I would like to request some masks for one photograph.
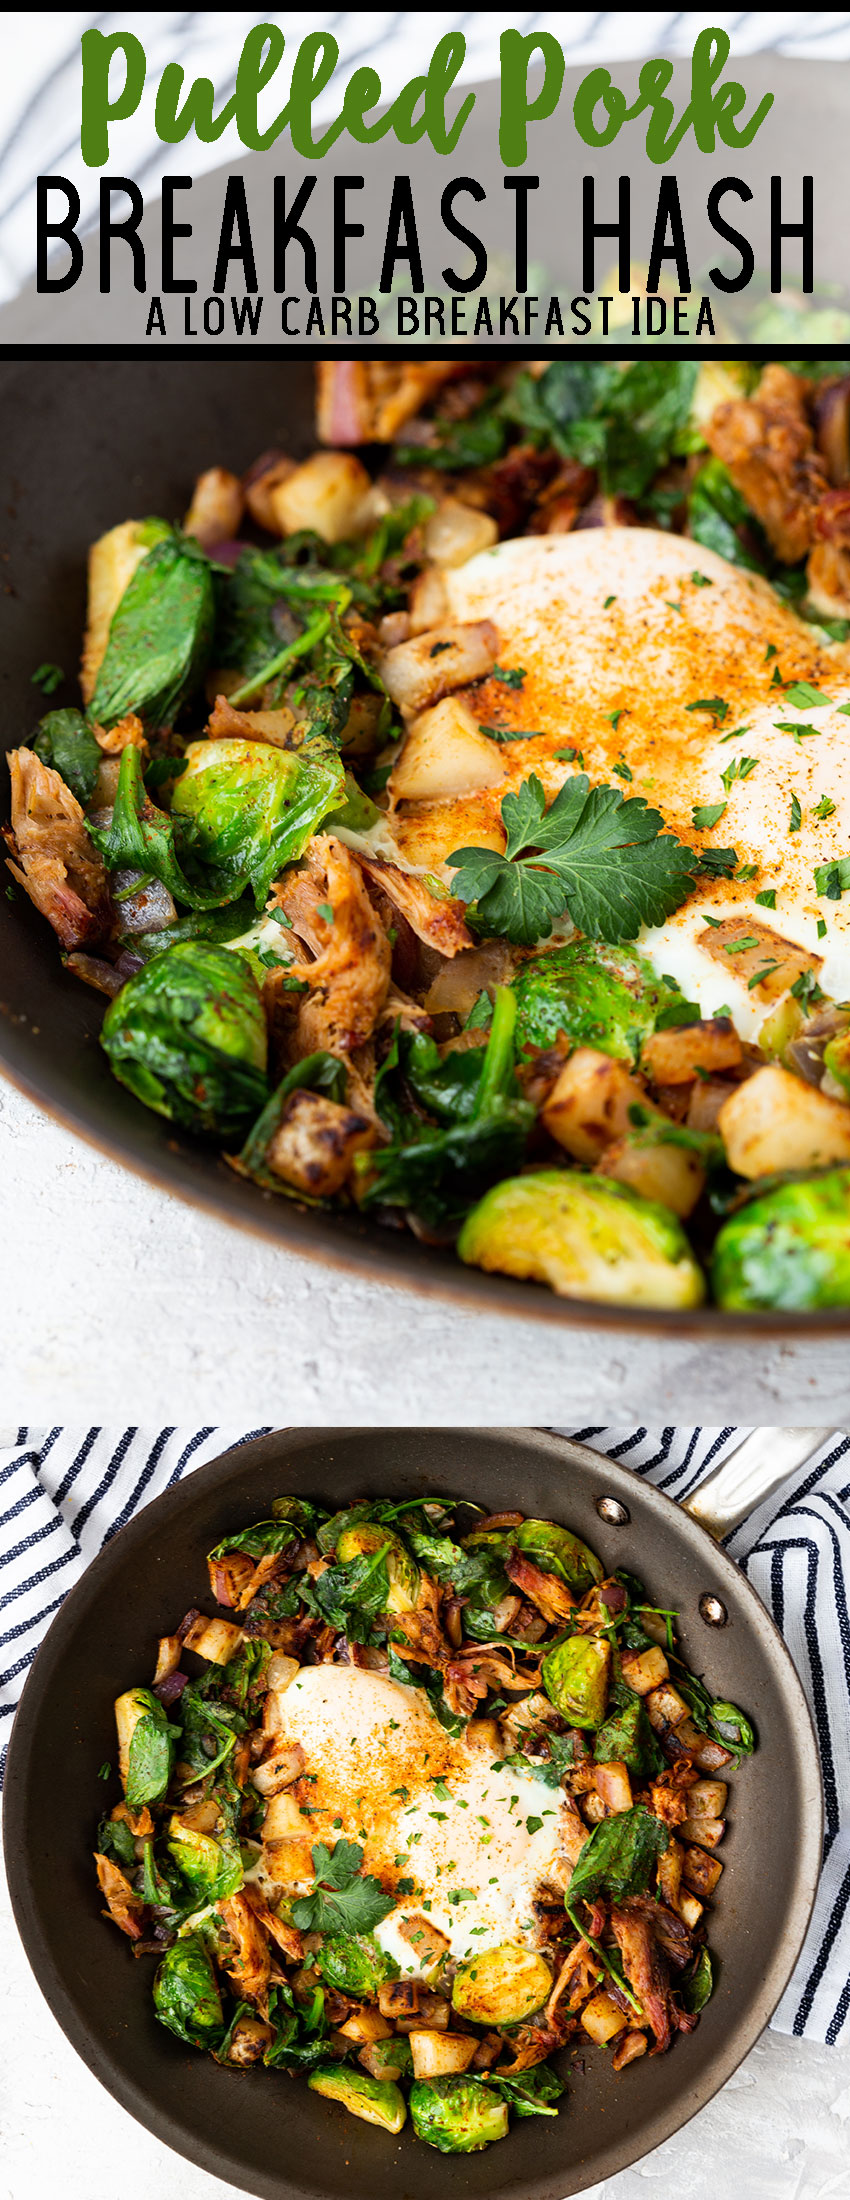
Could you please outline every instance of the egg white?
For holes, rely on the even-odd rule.
[[[477,1749],[449,1736],[435,1718],[424,1692],[354,1666],[328,1664],[302,1668],[279,1701],[283,1741],[300,1743],[304,1752],[310,1841],[360,1840],[364,1847],[363,1870],[379,1877],[389,1893],[403,1880],[415,1883],[376,1930],[376,1938],[408,1974],[421,1969],[415,1949],[398,1931],[404,1918],[423,1913],[449,1940],[453,1957],[461,1957],[507,1941],[536,1945],[541,1937],[532,1902],[541,1886],[562,1891],[570,1872],[560,1844],[563,1804],[559,1792],[529,1774],[502,1767],[489,1749]]]
[[[492,679],[465,693],[480,719],[530,729],[531,737],[503,744],[504,781],[477,798],[483,828],[477,835],[465,804],[456,826],[461,841],[487,840],[505,793],[535,770],[550,798],[583,761],[593,784],[605,780],[657,807],[669,828],[690,846],[735,847],[739,866],[755,867],[751,880],[705,879],[681,910],[638,940],[659,971],[674,976],[706,1015],[728,1003],[743,1035],[754,1037],[773,1005],[761,987],[748,988],[731,959],[721,967],[705,950],[705,918],[749,917],[822,960],[820,983],[835,998],[850,997],[850,896],[829,902],[815,891],[814,868],[850,852],[850,715],[850,647],[827,644],[762,581],[686,538],[651,529],[615,527],[509,540],[446,575],[450,616],[459,619],[491,618],[499,630],[499,665],[525,671],[519,689]],[[793,681],[806,681],[831,697],[827,708],[790,705],[784,692]],[[411,805],[395,829],[411,843],[429,827],[426,805]],[[430,825],[439,817],[443,855],[458,843],[450,804],[435,804]],[[708,831],[693,827],[692,808],[725,801],[725,815]],[[740,757],[756,758],[756,768],[724,790],[721,774]],[[783,721],[817,729],[798,740],[778,728]],[[691,707],[713,697],[726,703],[725,715]],[[836,805],[827,820],[812,814],[824,794]],[[773,890],[776,909],[765,909],[754,897]],[[794,796],[802,813],[800,829],[792,832]],[[571,762],[553,752],[569,746],[577,752]],[[631,778],[614,773],[622,759]]]

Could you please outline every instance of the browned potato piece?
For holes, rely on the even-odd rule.
[[[688,1717],[688,1705],[671,1684],[665,1683],[652,1689],[646,1696],[645,1701],[646,1708],[650,1721],[654,1728],[660,1730],[667,1726],[678,1728]]]
[[[334,545],[365,531],[377,514],[370,476],[359,460],[348,452],[318,451],[271,490],[269,499],[277,530],[285,535],[307,529],[316,533],[328,544]]]
[[[597,1792],[608,1812],[615,1813],[630,1809],[633,1799],[628,1769],[624,1762],[612,1760],[595,1767],[594,1777]]]
[[[668,1677],[669,1669],[666,1657],[659,1646],[637,1653],[624,1652],[621,1660],[623,1677],[629,1688],[642,1697],[657,1688]]]
[[[542,1119],[549,1134],[578,1161],[596,1163],[613,1141],[624,1138],[630,1127],[629,1108],[636,1106],[647,1107],[645,1091],[622,1062],[590,1048],[580,1047],[570,1056],[557,1079],[542,1110]]]
[[[703,1818],[721,1817],[725,1809],[728,1795],[728,1787],[725,1781],[706,1778],[698,1780],[689,1791],[688,1796],[689,1809],[693,1815]]]
[[[686,1121],[688,1128],[702,1132],[710,1132],[717,1128],[720,1111],[733,1088],[727,1080],[719,1078],[708,1078],[704,1080],[698,1079],[689,1090]]]
[[[423,1915],[417,1914],[403,1919],[399,1925],[400,1936],[409,1944],[422,1972],[429,1973],[449,1953],[450,1940]],[[418,1982],[401,1981],[408,1988],[413,1982],[418,1987]]]
[[[279,450],[271,450],[264,453],[244,475],[242,485],[248,510],[255,523],[270,533],[279,532],[273,501],[273,492],[284,483],[296,470],[296,462]]]
[[[658,1862],[658,1882],[661,1893],[666,1903],[673,1908],[677,1908],[680,1895],[683,1871],[684,1853],[682,1843],[672,1834],[667,1849],[660,1856]]]
[[[415,635],[436,627],[444,620],[448,612],[448,601],[445,585],[441,574],[435,566],[426,566],[417,576],[410,591],[408,603],[409,632]]]
[[[302,1832],[300,1836],[265,1842],[263,1852],[265,1864],[272,1879],[281,1886],[302,1886],[306,1889],[313,1884],[314,1872],[310,1837]]]
[[[747,982],[764,968],[765,974],[753,988],[755,997],[764,1001],[777,1001],[805,971],[818,975],[823,966],[823,959],[785,939],[767,925],[747,917],[736,917],[719,923],[697,935],[697,946],[727,969],[733,969],[738,980]],[[730,959],[728,950],[744,939],[754,941],[755,945],[735,952]]]
[[[341,1189],[350,1174],[355,1153],[375,1144],[376,1128],[369,1119],[319,1093],[299,1088],[287,1099],[280,1122],[267,1148],[266,1161],[270,1170],[297,1189],[314,1197],[330,1197]]]
[[[255,1769],[251,1775],[252,1783],[259,1793],[267,1798],[271,1798],[293,1783],[304,1770],[306,1762],[304,1751],[299,1742],[272,1751]]]
[[[489,514],[450,496],[442,501],[427,522],[424,532],[425,555],[434,566],[445,569],[458,567],[483,550],[492,547],[498,539],[498,524]]]
[[[726,1820],[718,1817],[701,1817],[696,1815],[687,1817],[681,1824],[681,1834],[687,1842],[696,1844],[703,1849],[712,1850],[719,1844],[725,1832]]]
[[[295,1798],[289,1793],[288,1786],[273,1793],[269,1798],[263,1822],[262,1833],[264,1843],[275,1843],[290,1839],[298,1840],[303,1836],[305,1828],[304,1819]]]
[[[466,2071],[473,2059],[478,2043],[476,2035],[463,2035],[439,2030],[416,2028],[410,2030],[409,2037],[413,2060],[414,2080],[429,2080],[449,2074]]]
[[[158,1646],[157,1660],[153,1683],[154,1687],[174,1673],[179,1667],[182,1645],[180,1637],[174,1635],[160,1638]]]
[[[592,1995],[581,2013],[581,2025],[596,2044],[604,2044],[626,2028],[629,2021],[627,2017],[614,2001],[606,1989],[602,1988]]]
[[[677,1729],[677,1741],[688,1749],[695,1765],[702,1771],[713,1772],[723,1769],[730,1761],[730,1753],[719,1743],[697,1729],[689,1717]]]
[[[415,716],[457,688],[486,677],[492,670],[498,654],[499,640],[497,629],[488,619],[476,622],[448,622],[422,632],[387,653],[382,662],[381,671],[389,695],[406,716]]]
[[[354,2041],[359,2045],[367,2045],[377,2040],[392,2037],[392,2028],[377,2008],[364,2007],[355,2010],[351,2015],[339,2028],[343,2036]]]
[[[850,1108],[845,1102],[834,1100],[774,1062],[758,1070],[755,1075],[733,1091],[719,1112],[718,1123],[732,1170],[749,1179],[792,1169],[813,1168],[833,1162],[850,1160]]]
[[[244,494],[239,478],[225,468],[213,467],[201,474],[195,482],[191,503],[184,522],[184,532],[194,537],[205,547],[237,535],[244,511]]]
[[[741,1042],[729,1017],[718,1017],[653,1033],[644,1044],[641,1057],[642,1067],[655,1085],[686,1083],[697,1080],[701,1071],[715,1073],[737,1067],[741,1063],[743,1052]]]
[[[720,1860],[709,1855],[700,1847],[686,1847],[684,1857],[683,1878],[689,1890],[704,1899],[710,1898],[718,1882],[724,1867]]]
[[[448,696],[412,721],[406,740],[392,772],[390,790],[394,799],[424,800],[464,793],[496,785],[504,778],[504,764],[497,746],[479,731],[478,724],[467,703],[457,696]]]
[[[703,1904],[692,1894],[682,1891],[675,1906],[678,1914],[689,1929],[693,1931],[703,1914]]]
[[[235,1654],[243,1639],[242,1629],[232,1623],[219,1619],[208,1619],[200,1614],[184,1635],[184,1647],[210,1662],[225,1665]]]
[[[418,1980],[410,1978],[401,1978],[382,1985],[379,1989],[378,2004],[382,2014],[396,2022],[406,2017],[418,2017],[422,1988]]]
[[[638,1133],[616,1141],[606,1149],[597,1165],[597,1172],[627,1185],[644,1197],[666,1206],[681,1219],[687,1218],[699,1200],[705,1184],[705,1171],[697,1154],[675,1143],[643,1143]]]

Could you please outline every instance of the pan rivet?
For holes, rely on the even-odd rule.
[[[709,1626],[720,1627],[727,1623],[728,1615],[726,1607],[718,1597],[711,1593],[706,1592],[699,1599],[699,1612],[704,1622]]]
[[[602,1496],[596,1499],[596,1509],[599,1515],[607,1524],[620,1526],[628,1524],[630,1520],[630,1514],[628,1508],[618,1500],[609,1496]]]

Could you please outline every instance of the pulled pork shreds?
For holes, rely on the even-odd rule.
[[[821,500],[815,516],[815,540],[807,563],[807,578],[811,597],[816,606],[825,611],[836,609],[844,613],[850,605],[850,488],[836,487],[828,491]]]
[[[11,853],[6,862],[13,877],[51,925],[65,949],[81,948],[101,938],[109,925],[111,906],[106,870],[86,831],[83,809],[61,776],[25,746],[11,752],[8,758],[11,782],[11,824],[3,833]]]
[[[567,1617],[575,1608],[575,1599],[567,1588],[554,1575],[545,1573],[519,1551],[513,1551],[507,1559],[505,1569],[509,1578],[525,1597],[529,1598],[548,1622],[555,1624]]]
[[[400,869],[387,860],[358,853],[357,860],[366,878],[376,886],[405,918],[419,940],[438,951],[443,957],[452,958],[464,949],[472,948],[475,944],[465,922],[463,905],[452,899],[441,900],[431,892],[422,879]]]
[[[824,462],[817,448],[807,406],[812,385],[785,366],[775,362],[766,366],[753,396],[729,401],[716,409],[705,430],[710,450],[727,466],[733,482],[764,529],[777,556],[785,563],[796,563],[806,555],[813,542],[817,509],[829,486]]]
[[[225,1966],[240,1994],[264,2004],[270,1977],[271,1959],[268,1941],[245,1891],[216,1902],[216,1908],[234,1944],[234,1950],[224,1958]]]
[[[95,1861],[99,1886],[108,1906],[108,1914],[126,1935],[135,1940],[140,1939],[142,1934],[143,1903],[139,1895],[135,1893],[124,1873],[111,1857],[95,1852]]]
[[[621,1906],[611,1906],[610,1921],[621,1956],[626,1977],[637,1995],[654,2035],[656,2052],[663,2052],[670,2043],[672,2029],[669,1984],[658,1950],[655,1935],[644,1904],[629,1897]]]
[[[135,714],[131,712],[108,730],[97,724],[92,727],[95,740],[106,755],[120,755],[127,746],[137,747],[143,755],[147,754],[148,744],[141,719]]]
[[[387,998],[390,981],[391,950],[387,935],[376,917],[357,864],[343,843],[331,835],[316,835],[308,846],[305,870],[286,875],[275,890],[275,900],[290,920],[296,956],[289,973],[310,987],[309,995],[300,1002],[289,1042],[293,1062],[324,1048],[347,1056],[371,1037]],[[320,911],[328,906],[332,912],[331,923]]]

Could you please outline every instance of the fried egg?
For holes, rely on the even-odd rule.
[[[458,844],[499,845],[502,796],[535,771],[550,801],[569,775],[580,770],[647,800],[686,845],[736,850],[736,876],[701,878],[686,905],[636,943],[708,1015],[727,1005],[744,1037],[754,1037],[788,982],[788,944],[832,998],[850,997],[850,895],[832,901],[816,891],[815,869],[850,853],[850,646],[828,643],[788,607],[765,581],[680,535],[643,528],[612,527],[506,541],[445,575],[451,619],[492,619],[500,633],[499,668],[524,674],[515,687],[494,675],[463,692],[479,723],[528,733],[501,746],[502,782],[472,797],[400,806],[393,823],[399,847],[410,862],[443,861]],[[830,700],[789,702],[787,688],[804,681]],[[712,826],[695,827],[692,811],[725,805]]]
[[[503,1764],[490,1747],[477,1748],[448,1735],[433,1714],[425,1692],[349,1664],[302,1667],[279,1700],[282,1741],[300,1744],[306,1760],[302,1784],[309,1842],[359,1841],[364,1847],[363,1871],[379,1877],[388,1894],[401,1887],[398,1905],[375,1930],[378,1941],[408,1975],[421,1969],[415,1948],[399,1929],[406,1920],[421,1914],[448,1939],[454,1958],[508,1942],[537,1945],[541,1934],[532,1903],[539,1888],[563,1891],[570,1870],[560,1845],[563,1805],[559,1792],[533,1776]]]

